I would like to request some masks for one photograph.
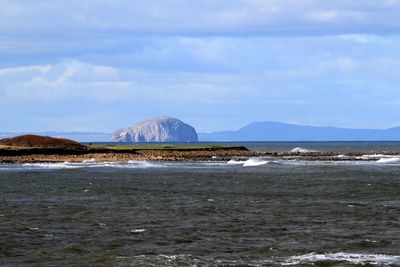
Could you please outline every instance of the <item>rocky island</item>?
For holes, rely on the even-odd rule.
[[[139,122],[135,124],[131,127],[118,130],[113,133],[111,141],[114,142],[133,142],[137,143],[150,142],[198,142],[198,136],[196,130],[191,126],[175,118],[170,117],[166,116],[162,116],[151,119]]]

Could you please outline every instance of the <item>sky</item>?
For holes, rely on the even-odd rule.
[[[357,128],[385,128],[400,126],[400,0],[133,0],[0,0],[0,132],[55,131],[93,131],[110,132],[133,124],[138,121],[162,115],[176,117],[194,126],[199,133],[235,129],[255,121],[275,121],[318,126],[333,126]]]

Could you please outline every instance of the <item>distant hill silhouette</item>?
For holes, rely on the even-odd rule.
[[[382,130],[378,129],[353,129],[333,127],[316,127],[266,121],[267,122],[254,122],[236,131],[227,131],[208,133],[199,133],[199,141],[400,141],[400,127],[386,129]]]

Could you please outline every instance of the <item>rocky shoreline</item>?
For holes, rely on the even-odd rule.
[[[106,150],[92,150],[80,151],[60,150],[56,151],[48,150],[40,150],[41,154],[36,151],[5,151],[0,150],[0,163],[41,163],[74,162],[81,162],[87,160],[94,159],[100,162],[113,162],[117,161],[122,162],[126,162],[132,160],[147,160],[152,161],[156,160],[169,161],[207,160],[214,158],[250,157],[259,157],[265,155],[265,153],[240,149],[220,149],[212,150],[208,149],[200,150],[164,150],[160,149],[154,150],[149,149],[147,150],[128,150],[124,151]]]
[[[99,162],[117,162],[142,161],[220,161],[233,159],[264,157],[289,160],[322,161],[353,161],[357,160],[368,161],[375,160],[374,155],[377,154],[387,156],[400,156],[400,152],[388,152],[376,153],[354,152],[347,153],[329,152],[308,152],[304,153],[298,152],[268,152],[252,151],[241,148],[234,149],[174,150],[170,149],[142,150],[128,150],[124,151],[106,150],[93,150],[77,151],[67,150],[63,151],[41,150],[41,153],[36,153],[39,151],[31,150],[12,151],[12,153],[0,149],[0,163],[13,163],[17,164],[30,163],[52,163],[67,162],[76,163],[94,159]]]

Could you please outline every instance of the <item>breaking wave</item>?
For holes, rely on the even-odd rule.
[[[356,159],[367,160],[373,159],[377,159],[391,157],[391,156],[380,154],[371,154],[369,155],[364,155],[360,157],[356,157]]]
[[[389,164],[400,163],[400,158],[398,157],[394,157],[392,158],[382,158],[376,161],[377,163],[384,164]]]
[[[229,160],[227,163],[227,164],[232,165],[241,165],[244,167],[251,167],[264,165],[269,163],[271,161],[262,160],[264,159],[254,158],[250,158],[245,161],[241,161],[233,159]]]
[[[96,159],[92,158],[93,159],[85,160],[81,163],[87,164],[85,163],[96,163],[97,162]]]
[[[400,264],[400,256],[387,255],[383,254],[368,254],[348,253],[341,252],[337,253],[333,253],[321,254],[312,253],[299,256],[293,256],[288,259],[281,264],[284,265],[314,264],[318,263],[327,262],[345,262],[353,264],[359,264],[363,265],[368,264],[373,265],[386,266],[396,264]]]
[[[227,164],[232,165],[240,165],[244,164],[244,161],[234,160],[236,159],[232,159],[228,161]]]
[[[89,160],[85,160],[81,163],[73,163],[69,162],[57,163],[27,163],[20,165],[18,164],[5,166],[4,170],[5,169],[16,169],[20,168],[25,169],[68,169],[89,168],[101,168],[105,167],[116,168],[142,168],[159,167],[163,167],[163,164],[159,163],[158,164],[145,161],[129,161],[124,163],[122,162],[98,162],[94,159]]]
[[[254,167],[268,165],[274,166],[279,165],[304,166],[338,165],[355,166],[368,166],[373,165],[380,166],[389,165],[398,166],[400,163],[400,157],[396,156],[384,155],[375,154],[377,155],[366,155],[361,159],[355,156],[354,159],[360,159],[358,160],[350,160],[352,157],[345,155],[338,155],[339,160],[309,160],[277,158],[253,158],[241,159],[235,158],[228,161],[185,161],[181,162],[167,161],[149,161],[133,160],[126,162],[102,162],[91,159],[80,162],[40,163],[12,164],[0,164],[0,171],[35,170],[50,169],[67,169],[90,168],[116,168],[135,169],[158,168],[187,168],[191,169],[212,168],[222,168],[238,166],[243,167]]]
[[[293,148],[290,152],[299,153],[316,152],[315,150],[311,150],[299,147],[295,147],[297,148]]]
[[[383,254],[369,254],[347,253],[341,252],[339,253],[334,253],[320,254],[312,253],[299,256],[294,256],[287,258],[270,258],[249,260],[237,259],[218,259],[211,257],[197,257],[189,254],[175,255],[144,255],[129,257],[118,257],[118,262],[128,264],[134,266],[217,266],[297,266],[301,265],[322,266],[331,266],[331,264],[349,264],[360,265],[389,266],[398,265],[400,262],[400,256],[387,255]]]
[[[85,160],[78,163],[74,162],[46,163],[36,163],[14,164],[0,164],[0,171],[7,171],[30,170],[47,170],[68,169],[91,168],[109,168],[132,169],[162,168],[192,168],[194,169],[208,167],[223,167],[227,165],[227,162],[221,161],[207,161],[189,162],[191,161],[183,162],[153,161],[131,160],[127,162],[100,162],[93,159],[89,160]],[[238,162],[235,164],[243,165],[247,161]],[[229,164],[234,164],[234,161],[228,163]],[[248,162],[249,166],[251,165],[251,162]]]
[[[244,162],[243,166],[245,167],[258,166],[264,165],[270,162],[268,161],[259,159],[251,158]]]

